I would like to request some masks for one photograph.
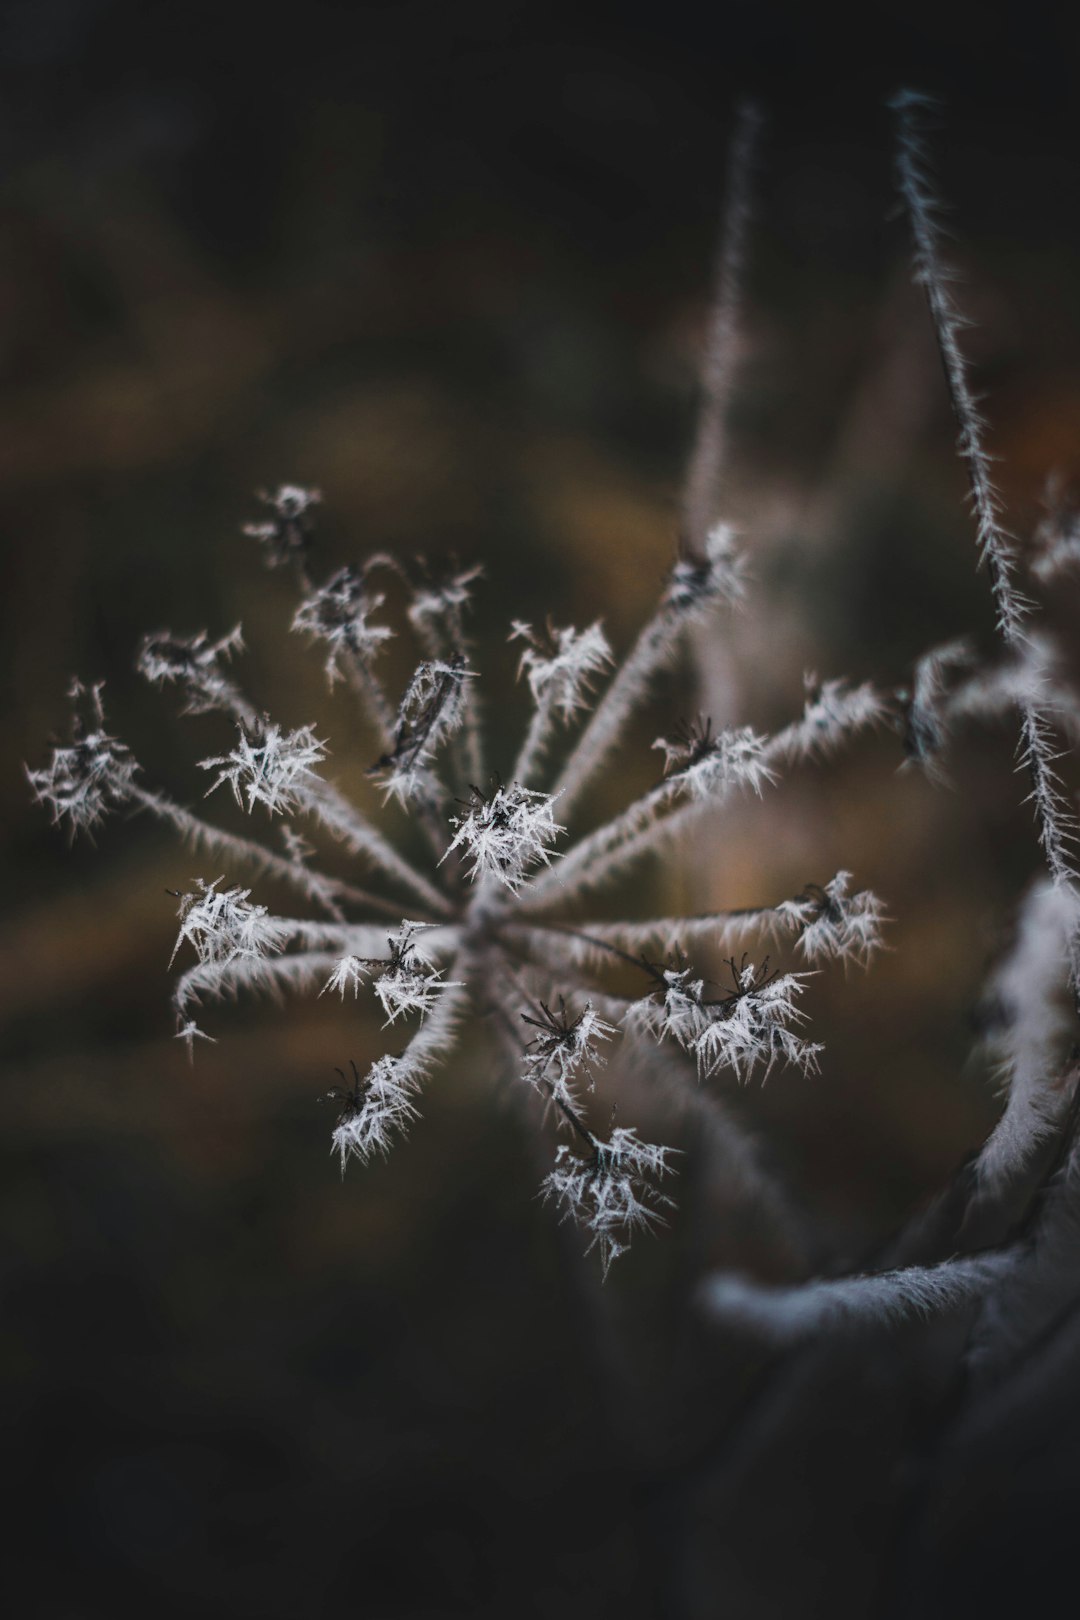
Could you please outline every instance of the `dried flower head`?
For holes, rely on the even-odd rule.
[[[870,891],[849,892],[853,874],[841,870],[825,885],[807,884],[801,895],[781,905],[778,910],[798,931],[797,945],[806,960],[815,963],[834,960],[866,967],[872,957],[882,946],[882,930],[886,919],[880,899]]]
[[[56,745],[47,766],[26,772],[37,802],[48,808],[54,825],[66,823],[71,839],[80,831],[89,834],[113,810],[129,801],[138,765],[124,744],[106,732],[100,684],[87,688],[76,680],[68,691],[73,703],[70,745]]]
[[[633,1129],[615,1128],[607,1141],[590,1136],[585,1154],[562,1143],[557,1150],[555,1167],[542,1185],[542,1195],[556,1204],[563,1218],[571,1220],[590,1235],[590,1248],[598,1248],[605,1277],[613,1260],[623,1253],[635,1231],[651,1229],[662,1219],[662,1210],[672,1202],[657,1190],[656,1183],[669,1169],[670,1149],[640,1140]]]
[[[521,1013],[522,1021],[538,1032],[526,1044],[522,1077],[528,1083],[568,1102],[573,1103],[576,1082],[581,1078],[592,1088],[595,1084],[595,1069],[605,1063],[598,1042],[608,1042],[617,1032],[616,1028],[599,1017],[589,1001],[575,1017],[569,1014],[564,997],[559,996],[557,1013],[544,1001],[539,1002],[539,1014]]]
[[[150,682],[159,686],[176,685],[182,688],[187,698],[186,712],[192,714],[208,712],[221,706],[233,688],[222,666],[244,650],[241,626],[236,626],[230,633],[213,642],[204,631],[187,638],[178,637],[167,631],[152,633],[143,638],[136,660],[136,668]]]
[[[315,769],[326,757],[326,745],[315,736],[313,727],[305,726],[289,733],[268,721],[253,734],[241,723],[237,743],[230,753],[200,761],[200,768],[220,771],[207,794],[228,782],[238,804],[251,812],[257,803],[264,805],[270,814],[293,814],[316,783]]]
[[[376,761],[371,772],[381,780],[387,798],[395,798],[404,805],[431,793],[429,764],[436,751],[462,728],[466,713],[466,683],[473,673],[466,668],[464,654],[458,651],[448,660],[424,660],[417,668],[401,700],[394,730],[393,747]]]
[[[365,579],[351,568],[344,567],[329,578],[324,585],[307,595],[293,616],[292,629],[326,645],[328,649],[325,668],[331,687],[339,679],[348,677],[350,660],[366,666],[393,636],[391,627],[370,622],[373,614],[386,602],[383,594],[369,592]]]
[[[691,794],[706,799],[724,786],[746,785],[759,795],[774,780],[775,774],[767,760],[767,740],[748,727],[734,727],[713,735],[711,718],[700,717],[693,723],[682,722],[674,731],[670,739],[660,738],[652,746],[665,754],[664,773],[666,779],[680,778]]]
[[[178,1029],[189,1048],[206,1035],[195,1015],[208,1000],[242,991],[308,990],[375,1002],[386,1026],[413,1027],[403,1051],[380,1059],[345,1092],[332,1143],[343,1164],[386,1151],[417,1117],[421,1084],[448,1053],[467,1006],[484,1015],[526,1097],[540,1096],[557,1126],[572,1137],[545,1190],[582,1223],[608,1266],[637,1228],[654,1224],[664,1201],[647,1187],[667,1167],[665,1152],[620,1129],[606,1139],[589,1124],[585,1103],[614,1044],[672,1042],[693,1056],[701,1084],[769,1072],[778,1062],[808,1072],[822,1049],[802,1036],[804,975],[730,959],[724,983],[713,985],[685,956],[659,967],[640,948],[659,931],[667,948],[691,950],[746,931],[794,939],[806,960],[867,960],[880,941],[881,907],[870,893],[850,894],[847,873],[778,906],[665,923],[593,924],[577,921],[584,899],[739,791],[760,795],[777,782],[785,764],[841,744],[884,709],[883,700],[827,682],[800,721],[771,737],[737,726],[715,733],[705,720],[663,740],[664,779],[610,819],[575,837],[574,806],[608,762],[655,674],[672,661],[687,630],[739,594],[741,575],[728,529],[714,530],[702,558],[677,561],[651,620],[597,697],[612,655],[599,627],[534,630],[517,622],[533,715],[508,778],[472,775],[483,755],[476,673],[469,666],[461,627],[475,573],[459,571],[440,583],[397,570],[411,596],[404,614],[424,653],[396,706],[373,666],[392,628],[370,621],[382,601],[366,584],[383,557],[306,586],[292,624],[328,648],[327,681],[348,680],[372,728],[376,776],[414,818],[431,855],[408,852],[324,776],[328,748],[312,725],[288,731],[261,714],[223,662],[241,646],[239,630],[219,642],[160,633],[143,643],[138,666],[149,681],[179,685],[189,708],[219,709],[238,727],[234,748],[201,762],[245,811],[288,816],[282,855],[216,828],[134,781],[135,761],[103,728],[95,693],[96,727],[32,778],[40,798],[52,792],[86,819],[125,801],[156,815],[229,864],[247,862],[301,893],[317,916],[276,916],[236,882],[198,880],[181,899],[177,945],[195,953],[174,992]],[[369,868],[365,888],[319,870],[317,848],[300,830],[306,823]],[[535,786],[558,728],[571,732],[553,781]],[[275,499],[290,523],[308,506]],[[627,967],[639,981],[627,994]]]
[[[514,621],[510,640],[521,639],[527,643],[520,657],[519,673],[527,676],[533,699],[538,709],[548,705],[568,725],[584,705],[595,681],[612,662],[611,650],[598,621],[580,633],[572,627],[556,627],[549,621],[542,632],[521,621]]]
[[[263,520],[244,525],[243,532],[260,543],[268,566],[279,567],[302,557],[310,542],[313,520],[313,508],[322,501],[320,490],[292,484],[283,484],[273,491],[257,491],[257,498],[269,512]]]
[[[449,817],[456,831],[443,859],[462,848],[470,862],[469,875],[473,880],[492,879],[514,892],[522,885],[529,870],[539,864],[549,864],[551,847],[565,828],[555,822],[553,812],[555,796],[515,785],[506,787],[496,781],[489,793],[473,785],[466,813]]]

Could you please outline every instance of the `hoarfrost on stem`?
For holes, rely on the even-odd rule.
[[[550,706],[567,725],[585,706],[594,681],[611,664],[612,652],[598,621],[580,633],[572,627],[557,628],[549,624],[544,632],[537,632],[526,622],[514,620],[511,639],[523,639],[527,644],[520,656],[519,673],[526,675],[535,704]]]
[[[599,1043],[610,1041],[617,1033],[616,1027],[600,1018],[589,1001],[575,1018],[567,1012],[564,998],[560,998],[558,1012],[554,1012],[546,1003],[540,1002],[538,1014],[521,1014],[523,1021],[538,1032],[527,1044],[524,1055],[523,1079],[533,1087],[548,1088],[549,1093],[568,1103],[575,1103],[575,1086],[582,1079],[592,1090],[596,1077],[590,1072],[605,1063]]]
[[[557,1150],[555,1167],[543,1183],[542,1194],[556,1205],[563,1218],[572,1220],[590,1236],[589,1248],[598,1248],[605,1277],[614,1259],[624,1252],[636,1230],[648,1230],[661,1222],[663,1209],[671,1203],[654,1184],[671,1168],[667,1161],[672,1150],[640,1140],[633,1128],[614,1128],[609,1139],[590,1138],[591,1150],[586,1156],[563,1143]]]
[[[371,623],[371,616],[382,607],[386,599],[382,593],[369,593],[365,580],[352,569],[344,567],[304,599],[292,618],[292,629],[326,645],[328,649],[325,670],[331,686],[348,675],[348,659],[354,659],[364,666],[369,665],[395,633],[389,626]]]
[[[200,768],[219,772],[207,795],[226,783],[231,787],[236,802],[251,813],[257,803],[264,805],[270,814],[294,814],[318,785],[315,769],[326,758],[326,745],[315,736],[314,727],[308,725],[288,733],[272,723],[266,723],[255,736],[241,726],[236,746],[226,755],[208,758],[200,762]]]
[[[106,732],[101,684],[86,688],[76,680],[68,692],[74,704],[70,745],[56,745],[47,766],[26,772],[36,800],[48,809],[54,824],[67,824],[70,839],[80,832],[90,834],[113,810],[128,802],[139,766],[124,744]],[[80,713],[80,705],[85,705],[86,714]]]
[[[521,886],[532,866],[550,863],[551,846],[566,829],[554,821],[554,795],[517,786],[496,784],[488,794],[474,785],[466,814],[449,818],[456,831],[443,859],[459,849],[464,850],[473,882],[491,878],[513,892]]]

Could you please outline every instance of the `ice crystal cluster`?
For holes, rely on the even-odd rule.
[[[502,1070],[527,1107],[538,1102],[560,1138],[541,1192],[597,1249],[605,1272],[636,1231],[655,1227],[669,1202],[672,1151],[600,1113],[596,1075],[621,1044],[650,1053],[702,1092],[786,1069],[805,1076],[818,1068],[824,1047],[808,1034],[807,975],[829,964],[867,966],[882,941],[883,903],[845,870],[759,906],[692,916],[589,920],[590,901],[737,799],[771,794],[791,768],[824,760],[872,727],[891,726],[912,762],[938,774],[949,733],[970,717],[1014,709],[1049,873],[1011,963],[1001,968],[1002,1061],[1014,1084],[1004,1130],[1026,1145],[1049,1118],[1047,1018],[1029,1013],[1052,1002],[1055,969],[1077,987],[1077,904],[1071,856],[1072,819],[1053,771],[1050,723],[1076,714],[1016,587],[1014,550],[1003,533],[938,250],[933,210],[910,117],[900,147],[900,181],[915,231],[917,265],[938,333],[1005,653],[988,669],[961,643],[930,650],[900,686],[808,677],[803,709],[774,733],[678,718],[654,745],[662,757],[653,786],[597,825],[591,792],[606,771],[616,779],[631,720],[688,644],[743,601],[748,587],[738,537],[712,510],[746,215],[745,181],[753,119],[745,120],[736,147],[721,285],[710,336],[702,427],[689,474],[682,535],[653,612],[630,647],[616,659],[602,627],[511,622],[527,716],[516,758],[492,759],[483,727],[484,681],[465,630],[478,569],[436,575],[380,553],[317,579],[313,543],[319,493],[290,484],[262,494],[263,516],[246,527],[273,567],[292,566],[301,590],[291,627],[322,657],[328,684],[349,686],[367,723],[369,773],[382,789],[386,815],[365,813],[332,780],[328,740],[315,722],[290,730],[272,721],[244,691],[234,672],[243,637],[157,633],[144,640],[137,666],[151,683],[176,688],[188,713],[221,713],[234,727],[231,745],[201,762],[211,797],[225,791],[278,842],[235,836],[144,783],[132,754],[107,731],[99,688],[73,688],[78,711],[71,739],[29,776],[36,796],[71,833],[94,830],[112,810],[143,811],[167,823],[208,859],[205,873],[179,898],[177,1034],[193,1048],[209,1002],[244,991],[374,998],[395,1048],[326,1094],[340,1107],[331,1142],[342,1166],[388,1152],[419,1117],[424,1089],[470,1025],[499,1045]],[[1070,566],[1079,551],[1072,522],[1045,540],[1041,570]],[[412,673],[396,694],[384,673],[388,648],[403,635],[411,645]],[[351,865],[348,879],[319,868],[308,832],[331,839]],[[264,879],[296,893],[302,915],[272,913],[258,897]],[[996,1174],[1003,1136],[982,1167]]]

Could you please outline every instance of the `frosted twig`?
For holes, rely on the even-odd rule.
[[[960,338],[963,321],[948,285],[952,278],[941,253],[940,204],[930,180],[924,116],[933,102],[916,92],[904,91],[894,98],[898,132],[897,177],[913,231],[915,276],[924,288],[958,431],[958,449],[967,474],[980,557],[987,565],[999,632],[1010,651],[1021,652],[1029,609],[1015,582],[1016,560],[1013,544],[1003,525],[1001,501],[991,476],[992,460],[984,445],[984,425],[969,378]],[[1074,816],[1065,801],[1054,766],[1053,743],[1045,717],[1033,703],[1020,702],[1020,760],[1030,773],[1040,841],[1054,883],[1071,883],[1077,878],[1070,850],[1077,836]]]
[[[683,500],[683,542],[688,555],[704,558],[707,534],[718,516],[719,487],[726,458],[727,417],[738,356],[737,345],[748,230],[752,204],[751,183],[764,121],[761,109],[753,102],[743,102],[738,109],[727,169],[724,213],[715,284],[702,366],[701,396],[694,444],[688,467]]]
[[[358,1075],[355,1091],[342,1093],[336,1089],[327,1096],[344,1104],[332,1136],[331,1151],[339,1154],[343,1176],[351,1156],[366,1164],[374,1155],[386,1155],[396,1136],[403,1134],[417,1116],[416,1096],[437,1062],[444,1061],[454,1045],[457,1026],[465,1003],[462,985],[450,985],[399,1056],[390,1055],[377,1059],[362,1081]]]
[[[584,922],[573,926],[540,920],[530,926],[510,921],[503,932],[524,942],[535,935],[553,934],[569,960],[588,967],[599,964],[614,946],[624,957],[651,951],[665,954],[699,945],[732,946],[753,937],[796,938],[806,960],[816,962],[826,960],[856,961],[862,966],[881,945],[881,929],[885,918],[881,901],[868,890],[848,895],[851,874],[842,872],[823,886],[809,884],[801,895],[773,906],[639,921]]]
[[[526,788],[539,766],[558,719],[568,724],[586,704],[592,682],[612,660],[611,650],[598,622],[580,633],[572,628],[557,628],[549,623],[545,632],[537,632],[522,621],[514,621],[511,639],[524,639],[527,645],[520,658],[519,676],[526,673],[535,706],[533,715],[511,774],[511,780]]]
[[[338,918],[342,915],[342,905],[348,902],[395,917],[400,916],[400,904],[349,883],[314,870],[301,861],[278,855],[261,844],[220,829],[162,794],[134,786],[130,795],[132,805],[171,825],[195,850],[202,849],[252,866],[292,887]]]
[[[1007,1101],[1003,1113],[979,1155],[976,1168],[984,1188],[997,1189],[1028,1162],[1039,1143],[1058,1128],[1075,1087],[1077,1075],[1072,1067],[1062,1076],[1063,1046],[1073,1020],[1068,1018],[1062,992],[1076,979],[1077,940],[1080,935],[1080,897],[1072,886],[1043,881],[1034,885],[1022,904],[1014,943],[989,980],[987,1002],[990,1019],[989,1043],[998,1060]]]
[[[770,1287],[730,1274],[718,1274],[704,1283],[700,1300],[707,1313],[726,1326],[736,1326],[780,1343],[793,1343],[827,1330],[890,1329],[911,1318],[924,1318],[965,1308],[988,1293],[1012,1265],[1008,1252],[950,1259],[931,1267],[911,1266],[892,1271],[818,1281],[787,1288]]]
[[[320,587],[309,592],[294,615],[292,629],[328,646],[325,669],[331,687],[343,674],[358,696],[378,738],[380,751],[389,748],[394,728],[394,713],[371,663],[394,633],[389,627],[371,623],[371,616],[385,603],[383,594],[369,592],[365,576],[347,567],[341,569]]]
[[[568,816],[589,782],[604,765],[618,744],[628,719],[647,694],[655,675],[675,658],[687,629],[720,603],[738,600],[743,590],[741,568],[732,530],[723,525],[709,532],[703,559],[679,559],[672,569],[658,609],[642,631],[608,687],[579,738],[555,786],[561,800],[561,813]]]

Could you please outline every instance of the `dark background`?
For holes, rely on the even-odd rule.
[[[1020,8],[875,6],[854,23],[802,5],[615,8],[498,4],[265,7],[29,0],[0,6],[3,372],[0,390],[5,925],[0,945],[5,1305],[0,1350],[13,1551],[5,1563],[18,1615],[641,1616],[686,1613],[866,1615],[886,1601],[897,1533],[894,1457],[904,1422],[861,1362],[838,1369],[836,1417],[810,1449],[761,1465],[750,1497],[695,1521],[696,1561],[687,1561],[670,1458],[694,1452],[678,1423],[724,1444],[762,1370],[752,1348],[710,1340],[690,1309],[695,1280],[714,1262],[780,1275],[796,1270],[742,1193],[714,1182],[688,1149],[679,1216],[613,1270],[601,1311],[536,1199],[535,1153],[471,1049],[433,1086],[424,1121],[389,1162],[338,1183],[316,1098],[337,1062],[378,1052],[378,1030],[328,1006],[224,1009],[193,1072],[169,1040],[170,887],[203,869],[147,825],[115,823],[72,851],[30,806],[20,762],[42,760],[72,673],[108,680],[111,719],[156,779],[193,800],[215,721],[181,722],[130,673],[142,631],[247,628],[246,680],[283,720],[347,726],[286,629],[292,598],[237,532],[255,487],[293,478],[322,486],[326,563],[385,547],[481,559],[488,575],[476,622],[488,668],[510,671],[499,633],[510,616],[604,621],[624,646],[670,558],[735,98],[753,91],[769,110],[727,496],[754,559],[758,606],[731,641],[743,714],[768,725],[799,703],[802,667],[894,682],[927,643],[988,623],[944,401],[890,188],[887,92],[907,81],[943,95],[938,168],[953,214],[974,358],[1013,524],[1028,536],[1048,471],[1080,472],[1080,253],[1075,102],[1080,23]],[[867,1254],[984,1137],[996,1110],[984,1064],[969,1057],[978,984],[1037,857],[1003,730],[962,749],[950,792],[897,773],[897,740],[886,736],[732,824],[618,908],[772,900],[846,864],[889,901],[894,951],[869,977],[814,985],[815,1033],[830,1049],[819,1080],[780,1073],[730,1104],[792,1186],[808,1265]],[[1059,1450],[1059,1486],[1028,1520],[1008,1478],[976,1501],[940,1558],[938,1598],[985,1583],[984,1613],[1019,1574],[999,1525],[1023,1522],[1033,1558],[1075,1502],[1071,1452]],[[627,782],[646,781],[662,708],[636,732]],[[494,725],[508,753],[522,712],[500,702]]]

